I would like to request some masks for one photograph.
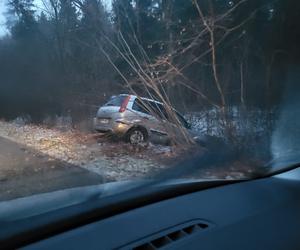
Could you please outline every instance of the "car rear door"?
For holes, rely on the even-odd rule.
[[[133,109],[142,119],[142,125],[144,125],[147,129],[151,136],[158,137],[165,137],[168,135],[163,125],[163,123],[161,119],[160,118],[159,113],[160,113],[157,105],[155,102],[148,100],[144,100],[136,99],[133,105]]]

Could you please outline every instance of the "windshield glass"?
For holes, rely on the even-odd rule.
[[[300,2],[288,0],[176,0],[170,1],[150,0],[146,1],[130,0],[6,0],[0,2],[0,199],[6,200],[59,190],[120,181],[185,179],[190,180],[222,180],[251,179],[284,169],[300,161],[300,36],[299,20]]]

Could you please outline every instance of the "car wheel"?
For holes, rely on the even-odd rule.
[[[129,131],[127,136],[127,140],[130,144],[134,144],[135,145],[143,143],[147,141],[147,136],[146,132],[141,129],[137,128]]]

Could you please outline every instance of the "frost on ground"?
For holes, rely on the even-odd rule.
[[[56,159],[76,165],[101,175],[108,180],[122,180],[137,177],[142,177],[149,173],[153,173],[166,166],[157,163],[148,157],[143,153],[134,151],[131,155],[127,152],[131,150],[130,145],[123,143],[111,143],[104,139],[96,138],[94,134],[85,134],[70,130],[66,132],[33,125],[26,125],[17,121],[11,122],[0,121],[0,136],[25,145],[30,147],[44,154],[49,156],[49,160]],[[166,154],[171,150],[167,147],[162,147],[160,154]],[[160,149],[158,147],[154,147],[153,152]]]
[[[235,131],[235,135],[242,137],[250,133],[254,133],[259,134],[267,132],[273,124],[275,120],[275,110],[262,110],[253,108],[249,110],[245,110],[241,107],[234,106],[227,110],[227,118],[230,122]],[[224,119],[223,115],[219,109],[213,108],[208,110],[197,112],[190,112],[185,115],[185,118],[192,124],[192,128],[196,131],[210,135],[215,136],[224,137]]]

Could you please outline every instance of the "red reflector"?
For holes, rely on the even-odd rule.
[[[122,103],[120,107],[119,112],[121,112],[121,113],[125,111],[127,107],[128,103],[130,99],[130,95],[126,97]]]

